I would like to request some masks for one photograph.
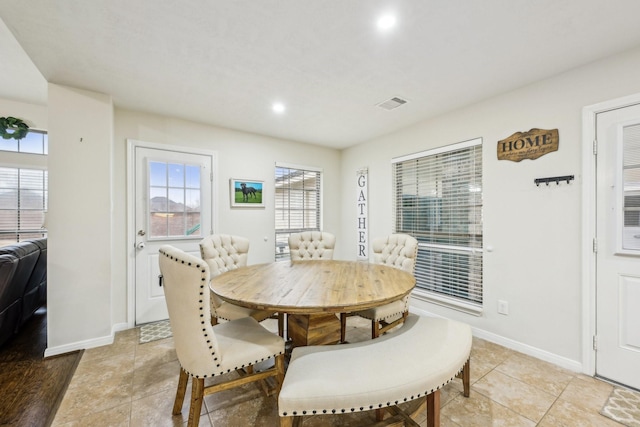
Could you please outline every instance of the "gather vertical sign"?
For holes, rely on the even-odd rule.
[[[364,168],[357,171],[357,260],[368,260],[368,168]]]

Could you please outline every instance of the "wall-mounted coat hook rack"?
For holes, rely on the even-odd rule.
[[[534,183],[539,187],[540,183],[544,183],[548,186],[550,182],[555,182],[558,186],[561,180],[562,181],[566,181],[568,185],[572,179],[573,181],[574,179],[574,175],[569,175],[565,176],[550,177],[544,178],[538,178],[534,180]]]

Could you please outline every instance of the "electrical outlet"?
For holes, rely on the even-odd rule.
[[[508,315],[509,313],[509,311],[508,302],[503,300],[498,300],[498,306],[497,310],[499,314]]]

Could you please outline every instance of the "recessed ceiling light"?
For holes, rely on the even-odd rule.
[[[284,112],[285,110],[286,109],[284,104],[277,102],[279,103],[274,103],[272,106],[272,110],[276,113],[280,114]]]
[[[386,31],[392,28],[396,25],[396,19],[395,15],[391,14],[387,14],[383,15],[378,19],[377,24],[378,29],[382,31]]]

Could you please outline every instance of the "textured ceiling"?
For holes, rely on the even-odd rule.
[[[0,98],[46,103],[46,81],[111,94],[117,107],[152,112],[280,138],[342,148],[403,128],[411,124],[640,45],[640,1],[634,0],[401,0],[232,0],[184,1],[168,0],[0,0],[0,41],[1,63]],[[374,26],[378,16],[387,10],[397,15],[397,26],[384,34]],[[384,111],[375,105],[397,95],[410,101],[394,111]],[[288,107],[283,115],[274,115],[270,106],[278,100]]]

